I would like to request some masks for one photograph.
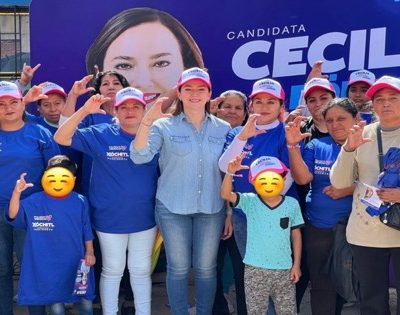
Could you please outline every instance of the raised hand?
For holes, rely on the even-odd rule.
[[[211,100],[210,101],[210,112],[215,115],[217,113],[219,104],[220,104],[224,101],[225,97],[224,96],[220,96],[215,98]]]
[[[92,80],[94,76],[92,75],[88,75],[84,77],[81,80],[75,81],[69,93],[76,97],[78,97],[86,93],[91,92],[95,90],[93,87],[87,87],[88,83]]]
[[[250,138],[257,135],[262,134],[266,132],[265,130],[260,130],[256,128],[256,122],[258,118],[261,115],[257,114],[253,114],[251,115],[250,115],[245,125],[238,135],[239,136],[237,136],[239,140],[246,141]]]
[[[42,93],[42,86],[47,83],[45,82],[38,85],[36,85],[29,89],[25,96],[23,97],[23,101],[25,104],[26,105],[33,102],[43,99],[47,99],[48,97],[48,96]]]
[[[288,116],[286,118],[285,123],[288,124],[288,123],[293,121],[296,117],[301,116],[302,112],[306,107],[305,105],[298,105],[294,110],[290,112]],[[303,116],[303,120],[305,119]]]
[[[20,79],[20,83],[24,86],[26,86],[32,81],[34,74],[41,65],[42,64],[38,64],[34,67],[33,68],[25,63],[24,62],[23,67],[21,73]]]
[[[159,97],[147,112],[142,120],[142,124],[148,126],[149,126],[156,120],[161,118],[170,117],[173,115],[169,113],[163,113],[162,108],[163,102],[168,100],[168,97]]]
[[[288,123],[285,127],[286,140],[288,145],[296,145],[304,139],[311,136],[311,134],[309,133],[301,133],[300,128],[301,123],[303,119],[303,117],[301,116],[297,116],[293,121]]]
[[[111,100],[110,98],[99,94],[95,94],[97,95],[94,95],[87,100],[83,106],[87,113],[91,114],[98,113],[102,114],[106,114],[106,112],[102,109],[100,107],[102,104]]]
[[[321,60],[319,60],[314,63],[310,72],[307,78],[306,82],[309,82],[311,79],[316,78],[322,78],[327,79],[330,77],[327,75],[323,75],[322,72],[322,67],[323,61]]]
[[[35,185],[32,183],[27,183],[25,180],[25,176],[28,174],[26,173],[22,173],[17,181],[14,189],[17,193],[21,193],[22,192],[28,188],[32,187]]]
[[[243,159],[246,155],[245,151],[244,153],[243,151],[241,154],[234,159],[229,162],[227,170],[227,173],[231,174],[235,174],[236,172],[240,170],[249,169],[249,166],[243,165],[241,164]]]
[[[353,126],[350,130],[346,141],[344,145],[343,144],[343,149],[348,152],[354,151],[355,150],[359,147],[365,143],[373,141],[369,138],[364,138],[362,134],[363,132],[364,127],[366,126],[366,122],[361,120],[358,124],[354,125]]]

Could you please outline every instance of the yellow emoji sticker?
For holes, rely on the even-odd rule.
[[[282,191],[284,187],[284,180],[281,175],[275,172],[271,171],[266,171],[261,173],[257,176],[253,182],[256,191],[260,196],[269,198],[270,197],[274,197],[279,195]]]
[[[75,183],[75,177],[68,169],[61,167],[53,167],[44,172],[41,182],[43,188],[46,193],[51,196],[56,197],[62,197],[66,196],[73,190]]]

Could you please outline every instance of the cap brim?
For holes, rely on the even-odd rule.
[[[127,97],[125,98],[119,102],[115,104],[115,107],[117,107],[127,102],[128,101],[134,100],[139,102],[143,105],[145,106],[146,105],[145,101],[140,99],[141,98],[131,97]]]
[[[370,86],[372,86],[373,82],[372,84],[371,82],[366,80],[362,80],[360,79],[361,80],[349,81],[348,86],[350,86],[356,83],[365,83],[369,85]]]
[[[202,82],[207,85],[210,90],[211,90],[211,86],[210,82],[209,82],[206,80],[202,78],[197,78],[197,77],[195,78],[190,78],[181,82],[177,85],[177,89],[178,89],[184,85],[185,84],[191,81],[195,81],[197,80]]]
[[[275,94],[264,91],[257,91],[253,93],[248,97],[251,98],[252,98],[260,94],[266,94],[275,98],[280,99],[278,100],[283,100],[283,98],[279,96],[279,97],[276,95]]]
[[[321,85],[313,85],[313,86],[308,89],[308,90],[304,92],[304,98],[306,98],[311,93],[316,90],[321,89],[325,90],[332,93],[336,94],[335,92],[325,86]]]
[[[56,89],[51,89],[53,90],[50,90],[43,94],[47,95],[52,94],[57,94],[64,97],[65,99],[67,96],[68,95],[64,92],[60,90]]]
[[[385,82],[381,82],[383,83],[376,83],[371,86],[367,91],[366,94],[368,98],[372,99],[372,98],[377,91],[383,89],[383,88],[387,88],[395,90],[399,92],[400,92],[400,89],[393,85]]]
[[[0,98],[5,97],[11,97],[17,99],[22,99],[23,97],[22,95],[18,95],[11,93],[4,93],[6,94],[2,94],[1,93]]]

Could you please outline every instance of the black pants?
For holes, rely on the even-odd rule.
[[[229,253],[232,263],[234,275],[236,292],[236,303],[237,301],[236,313],[239,315],[247,315],[244,286],[244,265],[241,256],[237,247],[234,235],[232,234],[230,238],[226,240],[221,240],[218,252],[217,261],[217,286],[215,298],[213,308],[213,315],[229,315],[228,305],[224,296],[222,275],[223,275],[224,258],[227,251]]]
[[[313,315],[331,315],[340,314],[342,306],[344,302],[336,292],[336,290],[328,274],[324,272],[324,268],[330,255],[334,240],[334,233],[333,229],[324,229],[315,227],[308,223],[305,228],[305,244],[307,252],[307,260],[311,283],[311,307]]]
[[[302,274],[299,281],[296,284],[296,301],[297,313],[300,313],[300,306],[304,295],[306,290],[307,290],[310,279],[310,278],[307,261],[307,253],[306,246],[302,246],[301,266],[301,272]],[[302,243],[305,244],[305,235],[304,228],[301,228],[302,236]]]
[[[356,274],[360,283],[360,309],[361,315],[390,315],[389,302],[389,272],[388,268],[390,255],[392,258],[396,277],[397,303],[397,310],[396,314],[400,315],[400,247],[394,248],[377,248],[351,245],[353,252],[355,262]]]

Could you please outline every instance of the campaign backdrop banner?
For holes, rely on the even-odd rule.
[[[323,73],[328,74],[339,95],[345,95],[349,73],[359,69],[367,69],[375,73],[378,78],[385,74],[400,76],[400,0],[342,0],[266,1],[254,0],[238,1],[226,0],[180,1],[120,0],[116,1],[80,0],[59,1],[49,0],[33,0],[31,6],[31,65],[42,64],[34,79],[34,83],[50,81],[60,84],[67,90],[71,88],[74,81],[93,71],[92,62],[99,64],[100,70],[116,70],[125,75],[133,86],[143,90],[149,102],[175,84],[182,69],[189,66],[204,65],[210,73],[214,97],[228,89],[237,89],[248,95],[255,80],[268,77],[278,80],[286,90],[286,103],[289,109],[295,107],[304,83],[313,63],[318,60],[324,60]],[[159,10],[168,16],[157,17]],[[87,57],[89,49],[93,57]],[[104,30],[107,21],[109,28]],[[150,8],[155,10],[136,8]]]

